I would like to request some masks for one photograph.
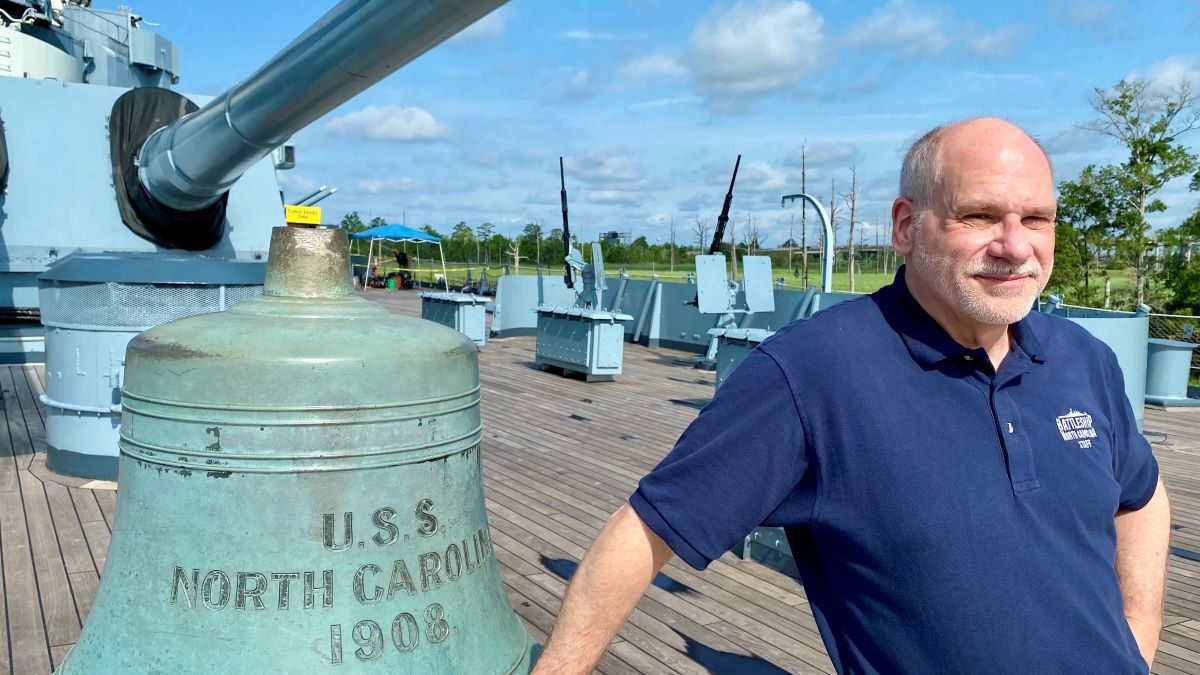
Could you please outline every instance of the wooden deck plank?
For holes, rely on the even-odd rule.
[[[116,511],[116,492],[108,490],[93,490],[93,494],[102,512],[106,527],[111,531],[115,523]]]
[[[484,438],[482,449],[485,494],[496,557],[514,610],[535,638],[545,640],[575,564],[613,510],[625,502],[638,480],[661,459],[712,392],[713,374],[688,367],[689,354],[625,345],[625,373],[615,383],[590,383],[534,370],[532,337],[493,340],[480,352]],[[27,468],[33,453],[44,450],[44,411],[35,403],[45,377],[39,366],[0,369],[8,427],[0,446],[0,564],[6,584],[0,585],[0,614],[22,663],[0,664],[0,673],[44,673],[65,654],[69,644],[53,645],[41,616],[43,602],[57,613],[55,596],[72,600],[78,621],[86,617],[105,562],[116,510],[116,492],[82,488],[66,479],[59,485],[42,469],[40,482]],[[654,585],[600,663],[600,673],[784,672],[832,673],[802,588],[795,580],[756,563],[726,554],[701,573],[674,559],[662,571],[672,591]],[[1200,553],[1200,416],[1147,410],[1146,422],[1165,481],[1177,501],[1172,545]],[[1155,674],[1200,673],[1200,563],[1174,554],[1169,559],[1168,613]],[[369,299],[384,299],[391,310],[419,315],[416,294],[373,292]],[[40,587],[41,576],[54,577],[57,564],[67,593]]]
[[[93,557],[97,573],[102,574],[104,570],[110,541],[111,533],[105,521],[91,521],[83,524],[83,530]]]
[[[54,669],[57,670],[69,652],[72,645],[62,645],[62,646],[51,647],[51,655]]]
[[[85,571],[71,574],[69,576],[73,594],[76,600],[81,621],[86,622],[87,617],[90,612],[99,582],[99,574],[94,571]]]
[[[104,516],[100,509],[93,490],[73,487],[69,489],[77,513],[79,517],[80,522],[84,524],[92,522],[104,522]]]
[[[45,483],[44,487],[60,549],[66,573],[70,574],[78,572],[96,572],[96,566],[68,488],[54,483]]]
[[[38,675],[50,672],[51,664],[50,646],[47,640],[39,592],[20,492],[0,492],[0,536],[7,607],[7,624],[12,658],[11,667],[14,674]]]
[[[21,495],[28,535],[39,591],[46,634],[50,647],[72,644],[78,636],[81,625],[68,580],[62,552],[60,548],[44,484],[29,471],[22,471],[19,477]],[[26,454],[32,459],[33,443],[26,420],[21,411],[18,389],[26,386],[23,381],[14,382],[12,368],[0,368],[0,378],[6,410],[9,434],[16,455]],[[18,371],[23,380],[24,371]]]

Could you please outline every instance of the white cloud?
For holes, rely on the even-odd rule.
[[[688,95],[687,96],[669,97],[654,99],[631,104],[627,106],[630,109],[637,109],[656,108],[695,102],[697,100],[694,96]]]
[[[507,7],[501,7],[481,18],[455,36],[456,40],[473,42],[490,40],[501,36],[505,33],[506,24],[511,15]]]
[[[886,203],[890,210],[890,203],[898,195],[898,171],[879,175],[867,181],[863,190],[862,196],[866,201]]]
[[[639,86],[654,80],[668,78],[677,78],[687,75],[687,69],[673,56],[665,54],[651,54],[624,63],[617,69],[616,77],[619,82],[634,86]]]
[[[1012,58],[1020,42],[1030,31],[1029,27],[1016,25],[1007,25],[990,32],[969,26],[963,38],[965,48],[969,54],[982,58],[999,60]]]
[[[823,20],[807,2],[796,0],[745,0],[724,11],[714,11],[705,16],[693,30],[684,60],[691,70],[693,87],[714,109],[730,111],[744,109],[756,99],[785,90],[820,69],[824,64],[825,38],[821,32]]]
[[[636,160],[628,149],[622,146],[606,146],[581,157],[568,157],[564,159],[564,166],[568,180],[572,179],[581,180],[598,189],[627,189],[631,185],[643,186],[646,181],[645,171]]]
[[[597,32],[584,29],[577,29],[564,32],[562,37],[567,39],[581,41],[603,41],[616,39],[618,36],[614,34],[605,32]]]
[[[602,86],[596,82],[589,70],[585,69],[579,69],[571,72],[568,77],[564,94],[567,98],[575,100],[581,100],[593,97],[600,93]]]
[[[449,135],[449,126],[435,119],[428,111],[418,107],[380,106],[371,105],[361,110],[334,119],[326,126],[329,131],[339,135],[364,138],[369,140],[397,142],[440,139]]]
[[[1200,91],[1200,57],[1193,55],[1176,55],[1154,63],[1147,68],[1145,73],[1135,76],[1144,77],[1150,81],[1150,91],[1157,93],[1165,93],[1173,91],[1184,81],[1190,84],[1193,93]]]
[[[1103,149],[1106,144],[1107,137],[1099,133],[1073,126],[1055,134],[1042,143],[1048,155],[1066,155],[1091,152],[1097,150]]]
[[[716,205],[715,199],[710,192],[699,192],[677,203],[677,207],[681,212],[690,213],[700,211]]]
[[[738,173],[736,184],[734,188],[735,200],[739,193],[761,193],[765,192],[780,193],[789,185],[788,177],[784,171],[768,162],[759,160],[741,164]],[[731,174],[732,167],[711,166],[707,168],[708,178],[707,183],[711,185],[720,185],[727,188]]]
[[[815,143],[804,147],[804,165],[809,169],[820,167],[828,167],[845,168],[857,162],[861,157],[861,152],[857,147],[848,143]],[[789,166],[798,167],[802,166],[801,155],[801,148],[796,148],[783,162]]]
[[[560,205],[559,195],[548,190],[530,190],[527,194],[524,200],[525,205],[542,206]]]
[[[891,0],[870,15],[851,26],[844,37],[847,44],[864,48],[896,47],[903,54],[909,57],[939,54],[950,45],[943,15],[938,12],[923,10],[907,0]]]
[[[293,171],[277,171],[276,175],[279,186],[286,192],[293,193],[295,199],[309,194],[315,191],[320,185],[314,180],[309,179]]]
[[[359,190],[366,193],[375,195],[382,194],[399,192],[406,193],[414,191],[416,186],[415,181],[408,177],[399,177],[397,178],[373,179],[362,180],[358,182],[355,187]]]
[[[1056,20],[1088,30],[1096,34],[1106,35],[1112,32],[1113,28],[1122,20],[1121,15],[1117,7],[1113,2],[1105,0],[1072,0],[1051,8]]]
[[[636,207],[641,206],[645,198],[643,193],[633,191],[613,190],[597,190],[584,192],[584,201],[590,203],[611,206]]]

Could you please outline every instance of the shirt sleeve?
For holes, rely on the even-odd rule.
[[[799,409],[785,375],[775,358],[761,349],[754,349],[735,370],[678,440],[672,451],[641,482],[629,502],[642,520],[683,560],[696,569],[703,569],[769,516],[800,481],[808,465]]]
[[[1115,355],[1106,347],[1105,353],[1109,375],[1108,379],[1113,423],[1113,438],[1114,476],[1120,486],[1119,511],[1140,510],[1153,496],[1158,483],[1159,469],[1150,445],[1138,429],[1131,404],[1125,392],[1125,381]]]

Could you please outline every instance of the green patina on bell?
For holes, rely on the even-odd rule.
[[[456,331],[418,319],[394,315],[354,295],[349,276],[347,237],[341,230],[276,228],[272,237],[264,295],[228,311],[178,320],[143,333],[129,344],[124,390],[117,518],[103,578],[83,633],[59,672],[92,675],[144,673],[527,673],[536,648],[507,601],[492,550],[482,492],[478,363],[475,345]]]

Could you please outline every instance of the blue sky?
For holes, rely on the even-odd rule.
[[[679,244],[696,241],[695,221],[715,222],[736,154],[744,155],[731,212],[740,238],[751,222],[768,246],[784,241],[796,207],[780,208],[780,195],[800,191],[799,148],[808,146],[808,191],[828,202],[833,179],[838,193],[849,192],[851,165],[858,171],[860,238],[874,244],[877,222],[887,220],[903,151],[917,136],[938,123],[980,114],[1001,115],[1026,127],[1050,149],[1059,179],[1073,178],[1087,163],[1119,161],[1122,154],[1102,137],[1075,127],[1094,117],[1087,100],[1094,87],[1110,87],[1123,77],[1144,76],[1166,85],[1187,77],[1200,89],[1200,1],[1172,0],[1151,3],[1069,0],[958,3],[828,0],[749,0],[735,3],[671,0],[513,1],[294,136],[299,166],[279,176],[288,196],[300,196],[325,183],[340,190],[322,203],[331,222],[350,210],[416,226],[427,223],[444,232],[461,219],[474,227],[486,221],[507,235],[533,220],[558,227],[558,156],[565,156],[573,231],[590,240],[600,231],[621,230],[667,242],[672,219]],[[242,79],[320,17],[334,3],[306,0],[206,3],[144,0],[133,7],[181,49],[182,92],[214,94]],[[1180,180],[1162,195],[1170,208],[1155,224],[1170,225],[1189,214],[1200,201]],[[1200,131],[1187,144],[1200,150]]]

